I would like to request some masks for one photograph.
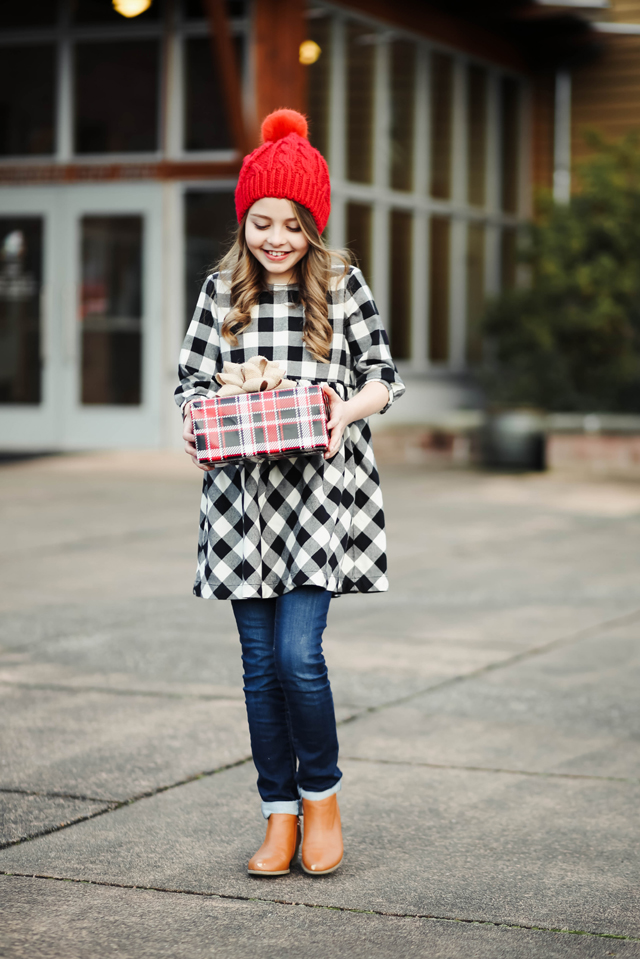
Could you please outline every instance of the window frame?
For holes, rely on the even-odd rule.
[[[329,94],[329,141],[328,158],[332,183],[332,211],[328,227],[331,245],[341,247],[346,241],[346,206],[350,201],[372,206],[372,258],[373,290],[385,326],[389,316],[389,222],[391,209],[410,210],[413,214],[413,239],[411,341],[411,359],[397,363],[402,373],[447,376],[467,370],[467,224],[481,222],[485,225],[484,289],[488,296],[500,290],[500,242],[503,228],[518,228],[531,213],[528,153],[531,134],[531,84],[527,77],[491,62],[399,28],[392,28],[370,16],[342,9],[325,0],[310,0],[312,17],[324,9],[332,24]],[[346,24],[357,20],[377,34],[374,80],[373,182],[369,184],[350,182],[346,177],[345,119],[346,115]],[[389,65],[390,43],[399,38],[416,44],[416,79],[414,127],[414,183],[411,191],[390,188],[390,100]],[[452,192],[448,201],[430,197],[430,58],[433,51],[453,57],[453,105]],[[429,326],[429,278],[424,265],[429,261],[430,218],[434,215],[450,218],[450,233],[449,358],[445,363],[428,360]],[[469,204],[467,194],[467,70],[472,64],[487,70],[487,102],[484,207]],[[518,171],[517,210],[510,214],[500,210],[500,143],[499,88],[502,77],[516,79],[519,89]]]
[[[3,31],[0,35],[0,54],[4,47],[45,44],[51,44],[55,47],[56,77],[56,90],[54,112],[54,149],[52,153],[39,155],[15,154],[0,157],[0,165],[70,163],[90,164],[152,162],[167,159],[179,161],[230,162],[237,158],[238,150],[186,150],[184,146],[185,135],[184,83],[184,50],[186,38],[209,36],[209,27],[206,19],[186,19],[181,3],[167,4],[164,14],[156,22],[128,20],[118,23],[76,25],[71,21],[70,2],[64,0],[58,4],[58,23],[50,27],[22,28]],[[102,42],[154,39],[159,43],[159,65],[157,82],[158,140],[157,150],[139,152],[79,154],[74,150],[74,55],[77,44],[86,41]],[[249,96],[249,66],[248,45],[250,41],[252,14],[251,0],[246,0],[246,16],[230,20],[232,36],[245,35],[242,81],[245,98]]]

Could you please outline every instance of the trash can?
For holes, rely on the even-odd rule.
[[[546,471],[546,422],[544,414],[530,410],[509,410],[489,414],[481,434],[481,464],[488,469],[510,471]]]

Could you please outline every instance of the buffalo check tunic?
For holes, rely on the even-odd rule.
[[[195,595],[206,598],[229,599],[274,598],[300,586],[318,586],[337,594],[353,592],[380,592],[388,589],[383,503],[368,422],[360,419],[346,428],[339,451],[330,461],[317,454],[276,460],[258,459],[216,468],[204,474]],[[302,337],[304,314],[296,285],[275,285],[262,292],[252,311],[252,323],[238,338],[238,346],[233,347],[219,334],[230,305],[229,285],[218,272],[206,279],[180,355],[176,402],[181,406],[197,396],[213,396],[219,387],[214,377],[226,360],[241,364],[257,354],[278,362],[288,378],[304,385],[327,382],[345,401],[370,381],[382,381],[390,392],[386,410],[405,390],[391,357],[388,340],[371,293],[360,270],[351,266],[347,274],[334,280],[327,296],[333,333],[329,364],[316,361],[304,346]]]

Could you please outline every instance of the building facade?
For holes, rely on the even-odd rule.
[[[543,182],[554,162],[555,68],[536,74],[517,23],[479,19],[463,9],[453,18],[437,5],[408,0],[355,0],[339,4],[315,0],[154,0],[137,16],[122,16],[108,0],[41,0],[28,5],[0,5],[0,377],[0,449],[40,450],[175,445],[181,433],[172,399],[178,350],[203,278],[222,253],[234,229],[233,191],[241,156],[256,143],[260,117],[281,105],[305,110],[310,120],[310,138],[329,160],[333,191],[328,238],[333,246],[348,246],[369,278],[409,392],[394,414],[402,422],[425,422],[447,409],[473,406],[478,400],[468,371],[480,348],[476,325],[485,296],[515,283],[517,226],[530,215],[535,177]],[[304,41],[314,41],[310,55],[299,56]]]

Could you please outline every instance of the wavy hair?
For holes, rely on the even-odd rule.
[[[334,280],[345,275],[351,262],[348,251],[330,249],[326,247],[311,213],[295,201],[291,201],[296,219],[309,245],[308,251],[296,265],[295,277],[304,311],[303,342],[310,354],[319,362],[329,362],[333,330],[328,317],[327,293]],[[234,346],[238,346],[238,337],[251,323],[251,309],[258,301],[260,293],[267,289],[264,269],[251,252],[246,242],[245,231],[247,212],[240,222],[233,245],[217,266],[218,270],[230,278],[230,291],[231,309],[224,320],[221,331],[224,338]],[[341,273],[336,265],[336,261],[344,266]]]

